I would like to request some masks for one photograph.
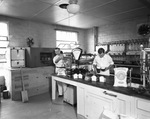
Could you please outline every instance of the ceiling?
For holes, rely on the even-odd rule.
[[[10,16],[12,17],[41,22],[45,23],[56,24],[75,27],[78,28],[83,28],[85,29],[108,24],[118,23],[127,21],[138,18],[150,16],[150,0],[78,0],[78,4],[80,5],[80,12],[76,14],[69,14],[66,9],[63,9],[58,6],[63,3],[68,3],[68,0],[0,0],[0,15]]]

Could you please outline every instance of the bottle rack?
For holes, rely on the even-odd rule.
[[[133,39],[118,41],[108,42],[97,44],[100,46],[107,47],[107,53],[109,53],[113,59],[116,64],[132,65],[134,65],[132,66],[137,65],[135,66],[140,65],[140,47],[142,44],[144,48],[148,47],[149,46],[149,41],[150,39],[146,38],[141,38],[143,39]]]

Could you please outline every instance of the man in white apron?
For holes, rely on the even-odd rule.
[[[111,57],[107,54],[106,54],[104,49],[103,48],[99,48],[98,51],[97,57],[96,55],[93,62],[93,67],[96,74],[98,73],[99,74],[106,75],[110,75],[110,69],[113,65],[114,63]]]
[[[63,58],[64,60],[63,52],[62,54],[59,48],[55,48],[55,52],[56,56],[53,58],[53,62],[54,62],[56,68],[55,69],[55,73],[57,73],[57,75],[65,75],[65,69],[64,62]],[[66,89],[66,84],[65,84],[61,82],[58,82],[57,80],[58,89],[59,97],[62,97],[65,89]]]

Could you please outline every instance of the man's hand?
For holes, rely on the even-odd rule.
[[[60,55],[59,58],[61,60],[65,57],[62,55]]]

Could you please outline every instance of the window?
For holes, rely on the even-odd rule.
[[[3,47],[7,47],[8,43],[8,24],[5,22],[0,22],[0,48]]]
[[[6,36],[7,38],[8,34],[8,27],[7,23],[3,22],[0,22],[0,36]]]
[[[56,47],[62,48],[60,49],[65,52],[70,52],[72,48],[74,48],[77,43],[78,45],[78,32],[64,31],[60,30],[56,30]]]
[[[9,43],[8,38],[8,33],[9,35],[8,30],[8,24],[5,22],[0,22],[0,62],[5,62],[6,60],[6,56],[5,58],[6,54],[5,56],[6,51],[6,47],[7,47]]]

